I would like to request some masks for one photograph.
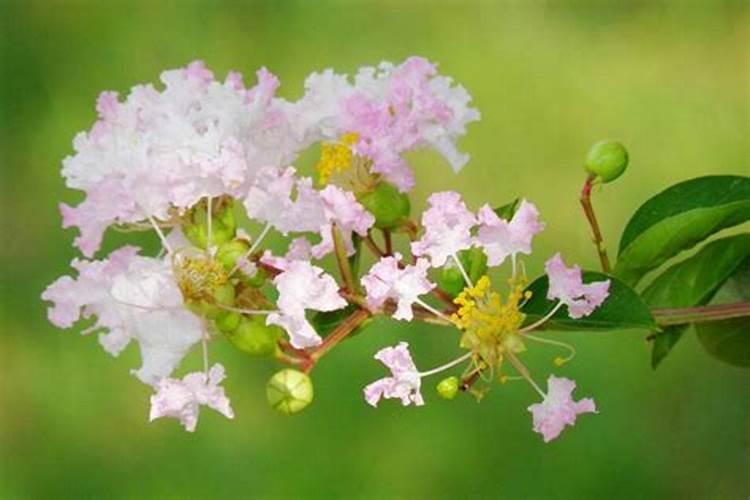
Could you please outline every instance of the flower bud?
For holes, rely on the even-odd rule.
[[[596,177],[597,182],[607,183],[612,181],[622,175],[628,164],[629,158],[627,150],[621,143],[613,141],[600,141],[592,146],[587,156],[584,169],[590,174]]]
[[[453,259],[449,259],[441,269],[436,280],[439,287],[451,296],[455,297],[465,288],[466,284],[463,275]],[[459,260],[472,281],[475,283],[487,272],[487,255],[479,248],[473,248],[459,252]]]
[[[222,330],[233,345],[242,351],[252,355],[261,356],[271,356],[275,351],[277,346],[277,342],[282,336],[282,331],[278,326],[272,325],[266,325],[264,316],[255,315],[248,317],[242,317],[238,326],[233,331],[228,331]]]
[[[228,334],[236,330],[239,326],[242,320],[242,317],[239,313],[230,311],[225,311],[221,314],[219,314],[215,320],[215,324],[217,328],[223,333]]]
[[[250,247],[248,242],[244,240],[234,239],[219,246],[215,257],[228,272],[234,269],[239,258],[245,256]]]
[[[308,375],[297,370],[291,369],[284,369],[273,375],[266,386],[267,399],[271,407],[284,414],[291,415],[300,412],[312,402],[314,395],[312,382]]]
[[[438,383],[436,388],[438,393],[441,398],[448,400],[454,399],[458,392],[459,388],[459,380],[457,376],[453,376],[444,379]]]
[[[360,204],[375,217],[375,227],[382,229],[392,229],[397,227],[405,221],[409,216],[411,208],[410,201],[407,195],[398,191],[396,187],[389,183],[380,181],[372,191],[359,194],[357,198]]]
[[[236,232],[236,223],[233,212],[233,206],[231,202],[228,202],[221,200],[214,200],[214,206],[212,207],[211,230],[211,246],[220,245],[234,239]],[[208,223],[207,204],[205,200],[192,207],[185,215],[187,221],[182,228],[184,234],[189,241],[198,247],[205,249],[208,245]]]

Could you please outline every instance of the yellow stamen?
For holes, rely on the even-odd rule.
[[[212,259],[201,257],[186,257],[179,260],[175,269],[178,285],[183,295],[186,300],[199,300],[212,296],[216,288],[228,282],[228,276],[223,266],[218,262]]]
[[[453,301],[460,307],[452,316],[452,320],[464,333],[462,340],[463,346],[477,352],[490,363],[499,362],[505,352],[520,352],[525,349],[518,332],[525,318],[520,309],[523,301],[528,298],[529,292],[525,291],[525,279],[519,278],[510,280],[510,291],[505,301],[497,291],[491,290],[491,282],[488,276],[482,276],[474,286],[465,288]]]
[[[353,155],[352,146],[358,141],[359,137],[357,133],[346,133],[335,143],[326,143],[322,145],[321,153],[321,157],[316,166],[318,173],[318,180],[321,185],[327,184],[331,176],[351,168],[353,160]]]

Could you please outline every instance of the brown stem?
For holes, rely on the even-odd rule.
[[[385,254],[378,246],[373,239],[369,231],[367,235],[364,239],[364,241],[367,246],[374,255],[379,258],[385,256]]]
[[[366,320],[371,314],[365,309],[357,309],[331,332],[323,341],[320,345],[308,352],[309,360],[303,365],[303,371],[308,372],[312,369],[317,361],[346,337]]]
[[[582,190],[580,201],[593,234],[593,241],[596,246],[602,269],[606,273],[612,271],[604,242],[591,200],[591,191],[593,186],[594,176],[591,175],[587,177]]]
[[[335,256],[344,285],[347,290],[354,291],[356,292],[356,286],[351,268],[346,251],[342,236],[336,225],[334,224],[331,229],[334,246]]]
[[[385,245],[385,254],[389,256],[393,254],[393,249],[392,242],[391,231],[387,229],[385,229],[381,232],[383,232],[383,236]]]
[[[741,302],[739,303],[703,306],[688,308],[669,308],[653,309],[652,313],[659,326],[667,326],[701,322],[715,321],[719,320],[750,316],[750,302]]]

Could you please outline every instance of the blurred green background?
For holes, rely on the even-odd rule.
[[[349,72],[361,65],[419,54],[432,59],[470,91],[483,115],[462,143],[473,159],[458,176],[433,154],[413,155],[419,186],[414,198],[417,209],[431,190],[460,189],[474,209],[487,200],[497,204],[523,195],[539,205],[547,225],[528,264],[534,273],[556,249],[588,268],[598,265],[577,203],[583,157],[591,143],[609,136],[627,144],[633,161],[626,175],[594,198],[612,252],[628,215],[647,197],[675,182],[693,176],[724,173],[750,174],[750,4],[746,2],[602,2],[588,1],[444,2],[410,1],[198,2],[194,1],[86,2],[0,0],[0,171],[2,239],[0,251],[0,498],[612,498],[747,499],[750,492],[750,377],[748,372],[724,365],[707,356],[689,334],[656,373],[651,371],[644,332],[559,335],[579,348],[579,358],[557,372],[578,379],[580,395],[594,395],[600,410],[547,446],[532,431],[527,407],[536,396],[525,384],[498,385],[480,405],[467,396],[448,403],[437,398],[428,379],[425,408],[404,408],[390,400],[374,411],[361,400],[361,386],[385,373],[370,355],[403,337],[412,343],[418,366],[431,367],[455,355],[455,336],[444,331],[380,322],[331,353],[314,372],[316,400],[309,410],[291,419],[274,413],[265,403],[264,384],[276,367],[217,343],[211,355],[228,366],[227,388],[237,415],[234,422],[204,410],[196,434],[184,433],[174,420],[147,423],[149,389],[127,374],[139,361],[134,347],[118,360],[105,355],[94,338],[57,330],[47,323],[40,293],[48,283],[69,270],[74,232],[61,230],[57,203],[80,201],[80,194],[65,189],[58,170],[76,132],[92,126],[97,92],[157,80],[159,72],[201,58],[222,77],[232,67],[248,75],[264,64],[282,79],[282,96],[298,97],[305,74],[327,67]],[[528,356],[538,378],[545,378],[555,353],[542,348]],[[128,238],[109,234],[105,247],[111,249]],[[184,368],[198,367],[198,359],[187,359]],[[140,238],[149,249],[156,241]]]

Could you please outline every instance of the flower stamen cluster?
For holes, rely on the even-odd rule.
[[[470,160],[455,144],[478,115],[466,90],[438,72],[435,64],[415,56],[398,65],[387,63],[361,69],[353,80],[330,70],[308,76],[303,97],[293,102],[275,96],[281,82],[265,68],[258,70],[256,86],[246,87],[240,74],[232,71],[220,82],[201,61],[161,74],[162,90],[150,85],[137,86],[123,101],[113,92],[103,92],[97,103],[98,121],[74,140],[75,154],[64,160],[63,174],[69,186],[86,192],[85,200],[77,207],[61,206],[64,227],[78,227],[76,245],[87,259],[72,261],[77,276],[63,276],[50,285],[41,297],[50,302],[49,320],[66,329],[82,318],[97,317],[93,327],[105,351],[117,357],[131,342],[139,344],[143,362],[133,373],[152,388],[150,419],[173,417],[189,431],[195,430],[200,407],[208,407],[231,419],[235,414],[220,384],[225,378],[224,366],[210,363],[208,343],[224,339],[246,354],[267,357],[290,366],[272,377],[266,389],[270,404],[283,413],[296,413],[312,403],[313,392],[309,374],[327,352],[379,314],[403,321],[425,321],[450,327],[460,335],[453,359],[433,369],[419,371],[406,342],[381,349],[375,356],[392,374],[365,386],[364,398],[372,407],[391,397],[413,406],[423,406],[422,379],[466,365],[460,385],[456,376],[441,386],[446,394],[471,389],[481,379],[515,379],[501,372],[504,359],[544,398],[531,408],[535,429],[551,440],[580,413],[596,411],[592,400],[573,402],[571,380],[551,378],[545,394],[517,356],[525,349],[524,340],[546,341],[528,334],[566,307],[571,318],[585,317],[601,305],[608,295],[609,281],[583,284],[580,267],[568,268],[558,254],[547,262],[548,296],[558,304],[548,315],[528,326],[524,307],[530,296],[519,255],[530,255],[532,238],[545,228],[534,205],[524,199],[510,216],[485,205],[474,213],[456,191],[432,193],[420,225],[409,217],[415,177],[403,154],[426,146],[439,152],[456,172]],[[94,258],[109,227],[156,231],[163,248],[156,256],[141,255],[135,247],[123,247],[98,260]],[[308,147],[321,146],[317,183],[291,166]],[[487,266],[497,267],[508,260],[514,273],[506,296],[494,290]],[[188,353],[201,344],[203,368],[179,378],[174,376]],[[270,233],[294,237],[285,251],[276,255],[267,245]],[[246,216],[262,228],[253,239],[237,223]],[[369,269],[360,269],[364,249],[371,249],[377,260]],[[453,274],[450,292],[438,277]],[[326,271],[327,262],[335,262],[339,274]],[[384,251],[374,241],[380,231]],[[394,250],[408,247],[410,256]]]

